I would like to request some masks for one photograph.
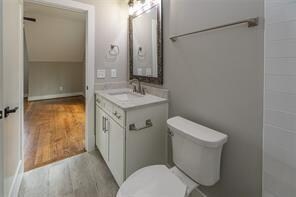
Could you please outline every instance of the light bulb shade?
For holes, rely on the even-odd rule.
[[[129,7],[133,7],[134,5],[134,1],[133,0],[129,0],[128,3]]]
[[[160,0],[129,0],[128,4],[129,6],[129,15],[132,15],[143,12],[144,10],[144,12],[148,10],[153,6],[160,3],[162,1]]]

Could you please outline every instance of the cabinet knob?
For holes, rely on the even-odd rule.
[[[174,135],[174,133],[172,131],[168,131],[168,135],[171,137],[175,136]]]
[[[116,110],[113,114],[119,119],[121,118],[121,114],[120,116]]]

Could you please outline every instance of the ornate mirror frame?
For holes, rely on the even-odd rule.
[[[140,12],[136,12],[136,14],[129,16],[129,78],[132,79],[137,79],[143,82],[161,85],[163,84],[163,34],[162,27],[163,29],[162,12],[162,3],[158,3],[147,10]],[[157,9],[157,60],[158,66],[157,64],[158,72],[158,76],[156,77],[150,77],[146,76],[134,75],[133,70],[134,65],[133,62],[133,52],[134,54],[133,47],[133,19],[134,19],[140,15],[143,14],[149,10],[150,10],[156,7]]]

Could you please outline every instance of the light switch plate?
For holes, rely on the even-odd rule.
[[[101,79],[105,78],[106,74],[106,73],[105,69],[98,69],[97,72],[97,78]]]
[[[117,76],[117,70],[115,69],[111,69],[111,76],[112,78],[116,78]]]

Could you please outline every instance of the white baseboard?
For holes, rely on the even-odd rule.
[[[20,160],[18,164],[18,165],[14,178],[12,182],[12,185],[10,189],[8,197],[18,197],[18,195],[20,188],[23,176],[24,171],[24,167],[23,160]]]
[[[28,101],[46,100],[47,99],[62,98],[64,97],[79,96],[83,95],[83,92],[74,92],[76,93],[71,93],[57,94],[51,95],[35,96],[30,96],[28,97]]]

